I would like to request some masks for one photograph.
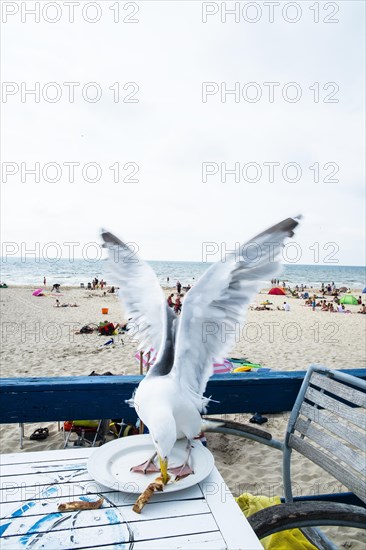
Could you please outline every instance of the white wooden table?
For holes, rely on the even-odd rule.
[[[113,491],[98,484],[90,477],[86,469],[87,459],[95,449],[85,448],[0,455],[1,472],[0,497],[0,546],[1,550],[10,549],[42,548],[51,550],[73,548],[133,549],[137,550],[154,549],[245,549],[250,550],[263,549],[216,468],[206,480],[192,487],[177,492],[154,495],[139,516],[131,510],[137,495]],[[57,510],[58,503],[82,499],[97,500],[99,495],[106,497],[101,509],[62,513]]]

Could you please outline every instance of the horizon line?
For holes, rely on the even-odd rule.
[[[282,265],[287,266],[302,266],[317,267],[317,266],[330,268],[335,267],[353,267],[364,268],[366,271],[366,265],[353,264],[323,263],[320,262],[316,263],[288,262],[282,262]],[[72,263],[76,260],[83,260],[92,264],[97,262],[106,260],[108,258],[100,258],[93,260],[89,260],[82,257],[77,256],[72,259],[65,257],[56,258],[52,258],[46,259],[39,256],[30,258],[29,259],[37,261],[43,261],[47,263],[55,263],[61,260],[68,261]],[[216,263],[220,261],[219,259],[211,262],[200,260],[176,260],[164,259],[166,260],[158,259],[160,260],[152,259],[144,259],[144,261],[149,262],[162,262],[185,263],[199,263],[207,265]],[[0,256],[0,261],[5,264],[12,259],[22,259],[22,256],[12,256],[4,260],[4,256]],[[26,263],[26,259],[24,259],[23,263]]]

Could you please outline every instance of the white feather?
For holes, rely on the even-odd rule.
[[[241,333],[248,306],[260,288],[261,282],[277,275],[280,269],[281,254],[286,237],[292,236],[294,227],[299,223],[295,220],[289,218],[253,238],[226,257],[224,262],[217,262],[211,266],[188,293],[183,302],[181,317],[177,332],[174,369],[182,385],[187,386],[197,394],[202,395],[213,369],[212,365],[214,360],[220,360],[233,349],[237,335]]]

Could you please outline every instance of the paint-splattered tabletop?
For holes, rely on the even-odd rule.
[[[216,467],[204,481],[192,487],[171,493],[154,495],[140,515],[133,512],[132,505],[137,495],[114,491],[98,484],[89,475],[86,468],[88,458],[95,449],[77,448],[64,450],[0,455],[1,474],[0,497],[0,549],[73,549],[90,548],[143,550],[148,549],[247,549],[254,550],[263,548],[236,503]],[[65,512],[58,512],[58,505],[65,502],[80,500],[97,501],[102,495],[105,499],[100,509]]]

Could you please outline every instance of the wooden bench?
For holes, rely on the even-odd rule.
[[[366,480],[366,381],[339,371],[331,371],[322,367],[311,366],[304,379],[290,416],[284,441],[278,441],[272,438],[270,434],[235,423],[229,423],[216,429],[217,432],[242,436],[262,443],[282,451],[283,457],[283,478],[285,497],[285,503],[267,508],[248,518],[258,537],[262,538],[276,532],[297,527],[302,529],[307,538],[319,549],[333,549],[337,547],[319,530],[312,527],[322,525],[340,525],[352,527],[366,528]],[[358,505],[344,503],[350,494],[333,495],[334,502],[322,501],[322,496],[318,497],[316,502],[305,498],[294,499],[291,481],[291,457],[294,450],[316,464],[334,477],[354,495],[353,499]]]

